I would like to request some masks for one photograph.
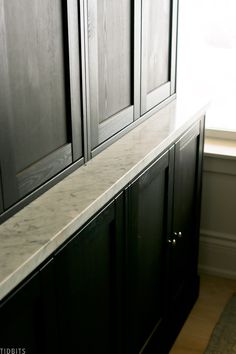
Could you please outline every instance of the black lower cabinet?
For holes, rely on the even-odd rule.
[[[126,331],[127,353],[164,354],[168,353],[198,296],[199,290],[199,278],[197,272],[200,214],[201,180],[202,168],[204,119],[201,119],[180,138],[173,147],[151,166],[135,181],[130,186],[127,191],[128,199],[127,265],[126,306]]]
[[[193,305],[198,295],[199,283],[197,268],[201,183],[204,119],[200,120],[167,151],[134,180],[125,190],[90,221],[52,256],[50,261],[46,264],[13,293],[7,296],[0,305],[0,348],[25,348],[26,353],[75,354],[167,354]]]
[[[113,202],[105,209],[67,244],[55,257],[54,264],[56,272],[57,294],[57,305],[60,312],[58,320],[60,351],[61,353],[86,354],[108,354],[123,353],[124,351],[122,340],[122,313],[123,309],[122,302],[122,287],[124,243],[123,234],[123,201],[122,196]]]
[[[201,191],[202,169],[204,119],[201,119],[185,134],[180,139],[175,145],[175,160],[173,194],[173,206],[172,229],[168,242],[167,270],[168,274],[168,284],[166,293],[168,298],[167,328],[164,331],[168,334],[166,341],[169,347],[170,347],[183,324],[198,296],[199,290],[199,279],[197,270],[198,260],[199,229],[200,221],[200,209]]]
[[[58,336],[56,326],[56,319],[57,313],[55,305],[55,296],[53,284],[53,273],[52,262],[49,262],[44,268],[37,272],[30,278],[15,292],[2,303],[0,309],[0,348],[9,349],[13,350],[17,349],[23,353],[38,354],[44,353],[49,354],[58,352],[57,341]]]
[[[113,354],[124,353],[123,328],[122,323],[124,322],[123,285],[122,281],[124,270],[124,245],[123,199],[122,194],[104,209],[54,255],[51,261],[38,271],[4,301],[0,305],[0,348],[19,348],[30,354],[65,354]]]
[[[165,265],[166,261],[168,226],[169,212],[171,196],[170,182],[172,181],[173,167],[170,162],[171,155],[173,159],[173,151],[168,151],[157,161],[152,165],[136,180],[131,185],[127,190],[128,198],[128,226],[127,249],[127,305],[126,312],[127,318],[126,325],[127,353],[132,354],[139,353],[140,349],[146,350],[145,345],[148,338],[155,333],[156,343],[159,347],[161,345],[162,337],[161,333],[166,305],[165,300],[166,278]]]
[[[202,151],[202,135],[200,132],[202,124],[199,121],[195,126],[184,135],[175,145],[175,164],[174,187],[173,210],[172,235],[170,241],[170,251],[169,270],[170,274],[169,283],[170,287],[168,292],[170,298],[173,303],[178,302],[178,298],[181,298],[182,289],[196,276],[197,272],[198,243],[200,202]]]
[[[199,279],[197,270],[198,260],[199,229],[200,221],[201,186],[202,174],[203,140],[204,142],[204,119],[201,119],[185,134],[179,140],[175,145],[175,159],[173,201],[173,216],[171,237],[169,238],[168,259],[168,286],[167,290],[169,306],[169,311],[167,316],[168,322],[168,329],[164,332],[170,334],[167,342],[170,346],[178,333],[197,298],[199,293]]]

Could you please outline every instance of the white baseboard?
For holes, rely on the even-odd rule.
[[[199,271],[218,276],[236,279],[236,235],[221,233],[209,230],[201,230],[199,249]]]

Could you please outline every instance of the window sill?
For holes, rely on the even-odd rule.
[[[211,137],[206,133],[204,152],[205,156],[228,159],[236,159],[236,139],[222,138],[217,138]]]
[[[235,140],[236,142],[236,131],[228,130],[219,129],[207,128],[206,126],[205,135],[208,138],[212,138],[226,140]]]

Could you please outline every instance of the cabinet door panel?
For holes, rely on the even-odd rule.
[[[141,113],[143,114],[165,99],[173,93],[174,93],[175,80],[174,76],[175,70],[176,32],[177,0],[148,0],[142,2],[142,55],[141,98]]]
[[[44,269],[36,273],[28,280],[14,293],[0,305],[0,315],[1,321],[0,325],[1,347],[6,348],[24,348],[25,352],[35,354],[43,353],[47,354],[51,353],[58,352],[57,341],[57,332],[56,328],[57,324],[55,308],[55,294],[53,290],[52,263],[48,263]]]
[[[175,144],[175,171],[174,194],[173,232],[173,236],[176,240],[176,244],[171,251],[171,292],[173,299],[180,297],[186,283],[197,275],[198,238],[199,228],[200,191],[200,183],[201,179],[200,175],[201,171],[202,147],[203,138],[201,130],[203,122],[199,122]],[[179,238],[179,231],[181,234]]]
[[[34,349],[39,348],[35,353],[39,353],[42,348],[36,334],[40,329],[40,317],[39,315],[41,311],[40,304],[40,289],[38,276],[33,278],[33,279],[15,294],[7,302],[2,305],[1,310],[1,346],[7,348],[11,347],[24,348],[28,351],[30,347]],[[35,323],[36,318],[38,323]]]
[[[135,116],[134,97],[134,64],[132,63],[135,57],[134,52],[134,43],[136,34],[133,27],[138,25],[134,21],[134,2],[130,0],[123,0],[119,1],[113,0],[87,0],[87,33],[88,55],[89,103],[91,126],[91,131],[92,149],[132,122]],[[140,0],[135,3],[135,7],[139,7]]]
[[[2,159],[6,159],[3,165],[3,187],[10,182],[9,189],[14,190],[14,194],[10,192],[6,186],[4,205],[8,207],[57,173],[82,156],[81,135],[81,121],[79,85],[75,86],[75,80],[79,81],[79,57],[78,34],[76,41],[74,33],[78,33],[78,10],[76,1],[63,2],[59,0],[27,1],[28,0],[13,1],[0,0],[1,13],[0,44],[2,62],[1,63],[0,75],[2,86],[1,91],[2,119],[4,120],[3,147]],[[72,155],[72,146],[73,142],[71,130],[73,126],[78,135],[74,142]],[[76,94],[77,102],[71,99],[71,94]],[[6,180],[9,173],[11,176],[10,181]],[[68,26],[68,16],[71,20]]]
[[[148,15],[149,23],[148,34],[151,36],[147,36],[148,63],[149,65],[148,75],[147,79],[148,82],[147,89],[149,93],[158,87],[169,81],[169,61],[170,39],[170,21],[171,1],[167,0],[164,1],[148,0],[144,6],[148,6]]]
[[[121,296],[121,288],[120,279],[122,272],[121,258],[122,256],[120,248],[122,241],[120,231],[122,228],[122,208],[118,212],[118,204],[122,202],[120,200],[111,204],[98,216],[68,244],[56,255],[55,260],[59,298],[58,303],[58,307],[60,310],[59,322],[62,352],[79,353],[122,353],[121,347],[121,340],[118,328],[121,326],[119,319],[121,314],[120,300]]]
[[[169,179],[171,172],[169,169],[169,154],[167,153],[155,163],[134,182],[129,189],[130,211],[130,228],[128,234],[128,250],[127,269],[128,273],[127,286],[128,291],[127,298],[127,309],[128,311],[127,326],[128,353],[138,353],[141,349],[145,342],[154,330],[157,331],[162,322],[164,311],[165,281],[165,270],[166,239],[168,223],[168,200],[170,197],[168,188],[171,178]]]

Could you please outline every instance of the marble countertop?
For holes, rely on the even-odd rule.
[[[0,226],[0,300],[6,295],[59,247],[63,243],[122,189],[154,159],[158,156],[171,144],[206,111],[207,103],[178,98],[156,113],[144,122],[128,133],[76,171],[42,195]]]

